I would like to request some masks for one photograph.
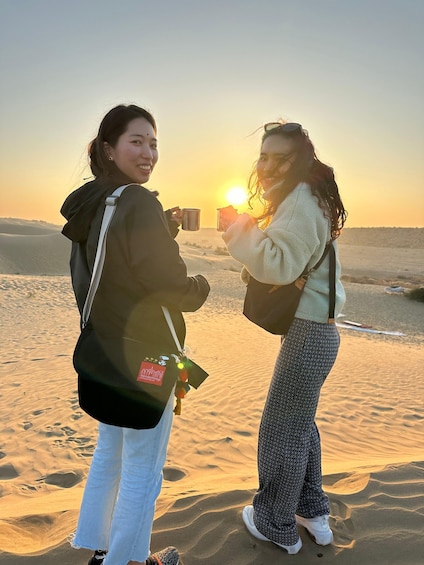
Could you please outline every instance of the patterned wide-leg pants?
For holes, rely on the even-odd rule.
[[[295,318],[279,352],[260,425],[258,447],[258,463],[259,487],[253,499],[255,525],[261,533],[274,542],[286,545],[294,545],[299,537],[296,525],[295,513],[308,518],[329,514],[329,501],[322,489],[321,452],[319,432],[314,422],[321,388],[336,359],[340,341],[336,325],[322,324]]]

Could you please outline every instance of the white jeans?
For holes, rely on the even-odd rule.
[[[150,555],[150,541],[156,501],[161,489],[162,481],[162,470],[165,463],[167,449],[173,417],[173,404],[174,396],[172,393],[159,424],[154,429],[136,430],[99,423],[99,434],[82,501],[77,529],[72,544],[74,548],[109,550],[103,565],[126,565],[131,560],[143,562]]]

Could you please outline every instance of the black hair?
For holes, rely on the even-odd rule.
[[[335,178],[333,169],[320,161],[316,155],[314,147],[307,132],[301,128],[291,131],[284,131],[280,128],[275,128],[265,132],[262,138],[262,143],[272,135],[278,135],[290,140],[293,146],[294,159],[290,168],[281,178],[283,184],[272,192],[270,200],[265,202],[261,196],[263,189],[257,175],[256,164],[250,176],[248,184],[249,192],[249,204],[252,208],[254,200],[258,200],[264,205],[264,210],[257,220],[268,222],[278,207],[300,182],[305,182],[309,184],[313,194],[317,197],[320,206],[331,221],[331,236],[333,240],[339,236],[347,217],[347,212],[343,205]]]
[[[96,178],[114,175],[119,172],[114,162],[109,160],[105,152],[104,143],[106,142],[114,148],[119,138],[126,130],[130,122],[137,118],[144,118],[151,124],[156,134],[157,131],[156,123],[150,112],[136,105],[118,105],[110,110],[104,117],[100,125],[97,136],[93,139],[89,145],[88,152],[90,167],[93,174]]]

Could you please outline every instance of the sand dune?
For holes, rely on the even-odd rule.
[[[346,228],[339,240],[344,275],[349,282],[367,282],[374,284],[399,281],[408,286],[418,286],[424,283],[424,228]],[[31,221],[8,218],[0,218],[0,273],[7,274],[52,275],[68,275],[70,242],[60,234],[61,226],[35,220]],[[212,228],[204,228],[196,232],[179,231],[178,240],[189,267],[197,265],[208,270],[218,263],[218,267],[239,270],[239,264],[228,256],[220,233]],[[363,256],[366,248],[366,260]]]
[[[405,284],[424,280],[422,231],[411,235],[393,228],[390,235],[393,246],[368,246],[364,232],[344,232],[340,245],[344,272],[360,280],[367,272],[374,284],[346,282],[347,298],[344,316],[382,330],[400,330],[404,337],[361,333],[341,328],[342,345],[336,364],[323,389],[317,418],[322,437],[325,486],[331,500],[331,521],[336,538],[332,547],[318,547],[300,527],[304,545],[299,555],[291,556],[269,543],[256,541],[245,531],[240,512],[257,487],[256,450],[258,424],[279,343],[277,339],[249,323],[240,313],[243,297],[237,262],[225,254],[219,234],[213,229],[179,233],[180,247],[191,272],[205,272],[213,287],[209,300],[199,312],[187,315],[188,341],[194,357],[211,375],[198,391],[192,391],[183,403],[183,413],[175,419],[153,533],[152,550],[172,543],[180,548],[184,565],[264,565],[288,562],[311,564],[321,559],[329,563],[357,565],[417,565],[422,563],[424,514],[424,414],[422,403],[424,388],[424,305],[385,293],[383,281],[401,279]],[[67,269],[69,245],[59,233],[60,227],[44,223],[0,220],[0,305],[3,317],[0,332],[0,412],[3,425],[0,430],[0,562],[5,565],[85,565],[91,552],[72,550],[66,540],[75,526],[84,483],[95,444],[96,424],[78,407],[71,357],[78,330],[78,319]],[[403,248],[405,238],[412,243]]]

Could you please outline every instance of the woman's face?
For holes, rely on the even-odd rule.
[[[260,156],[257,165],[257,176],[264,190],[266,190],[280,181],[289,170],[295,158],[294,145],[292,140],[277,134],[273,134],[266,138],[262,144]]]
[[[141,184],[148,181],[158,158],[157,141],[154,129],[150,123],[144,118],[139,117],[134,119],[128,123],[127,129],[119,138],[114,148],[105,141],[104,146],[108,159],[113,160],[120,171],[130,178],[133,182]]]

